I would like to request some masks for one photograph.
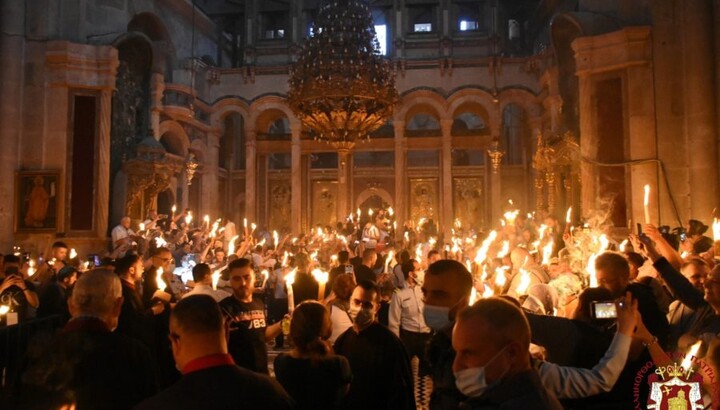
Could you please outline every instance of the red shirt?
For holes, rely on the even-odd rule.
[[[194,372],[215,367],[231,365],[235,365],[235,363],[230,355],[221,353],[219,354],[212,354],[195,359],[186,364],[183,368],[181,372],[184,375]]]

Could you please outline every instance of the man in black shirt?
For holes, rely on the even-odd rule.
[[[230,354],[237,365],[259,373],[269,374],[267,363],[267,348],[266,343],[281,333],[281,321],[267,327],[264,302],[253,297],[255,274],[248,259],[236,259],[228,265],[230,284],[233,290],[233,295],[222,300],[219,305],[230,324],[230,334],[228,348]]]
[[[350,315],[355,323],[336,340],[334,347],[336,353],[346,357],[349,361],[353,376],[349,391],[338,408],[347,409],[409,409],[416,410],[411,368],[407,353],[400,339],[384,326],[377,322],[376,317],[379,307],[379,291],[372,281],[361,281],[352,293],[350,304]]]
[[[359,283],[363,281],[369,281],[376,282],[376,275],[372,269],[375,265],[377,260],[377,254],[375,250],[371,249],[364,249],[362,256],[362,264],[356,267],[355,274],[356,282]]]
[[[6,323],[22,321],[28,319],[29,308],[37,308],[39,304],[39,299],[32,282],[23,279],[22,275],[19,270],[20,266],[20,261],[18,257],[14,255],[7,255],[4,259],[4,275],[0,283],[0,305],[5,305],[11,307],[11,312],[5,317]]]

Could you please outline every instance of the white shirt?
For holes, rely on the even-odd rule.
[[[392,296],[389,311],[389,329],[398,336],[401,328],[407,331],[418,333],[429,333],[431,330],[426,324],[422,313],[424,304],[422,300],[421,286],[413,285],[402,289],[398,289]]]
[[[214,298],[217,303],[229,296],[231,296],[231,294],[225,291],[219,289],[215,291],[212,286],[201,283],[197,283],[192,290],[184,295],[183,298],[193,295],[208,295]]]
[[[353,323],[348,313],[342,309],[334,305],[330,305],[330,312],[332,328],[332,333],[329,339],[330,343],[334,343],[337,338],[349,328],[352,327]]]
[[[123,225],[119,225],[114,227],[111,233],[112,240],[114,249],[118,247],[118,241],[119,241],[130,236],[130,235],[134,235],[134,232],[130,229],[125,228]]]

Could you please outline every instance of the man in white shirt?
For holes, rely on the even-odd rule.
[[[183,298],[192,295],[202,294],[211,296],[218,302],[231,295],[230,293],[219,289],[215,291],[212,286],[212,276],[210,266],[204,263],[200,263],[194,267],[192,271],[193,275],[193,279],[195,283],[195,287],[189,292],[184,295]]]
[[[425,352],[425,347],[431,336],[431,330],[426,324],[423,315],[423,300],[421,287],[417,285],[415,272],[420,269],[419,263],[411,259],[402,264],[402,270],[407,286],[396,291],[392,296],[389,311],[389,329],[402,340],[410,358],[416,356],[422,360]]]
[[[113,252],[119,252],[118,256],[123,257],[126,251],[131,248],[135,234],[130,228],[131,218],[127,216],[125,216],[121,219],[120,224],[113,228],[111,233],[113,249]]]

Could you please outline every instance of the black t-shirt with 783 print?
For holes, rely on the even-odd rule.
[[[265,336],[267,324],[264,303],[255,297],[251,302],[242,302],[233,296],[229,296],[220,302],[220,306],[224,314],[230,323],[230,334],[228,348],[230,354],[235,362],[239,366],[259,373],[268,374],[267,351]]]

